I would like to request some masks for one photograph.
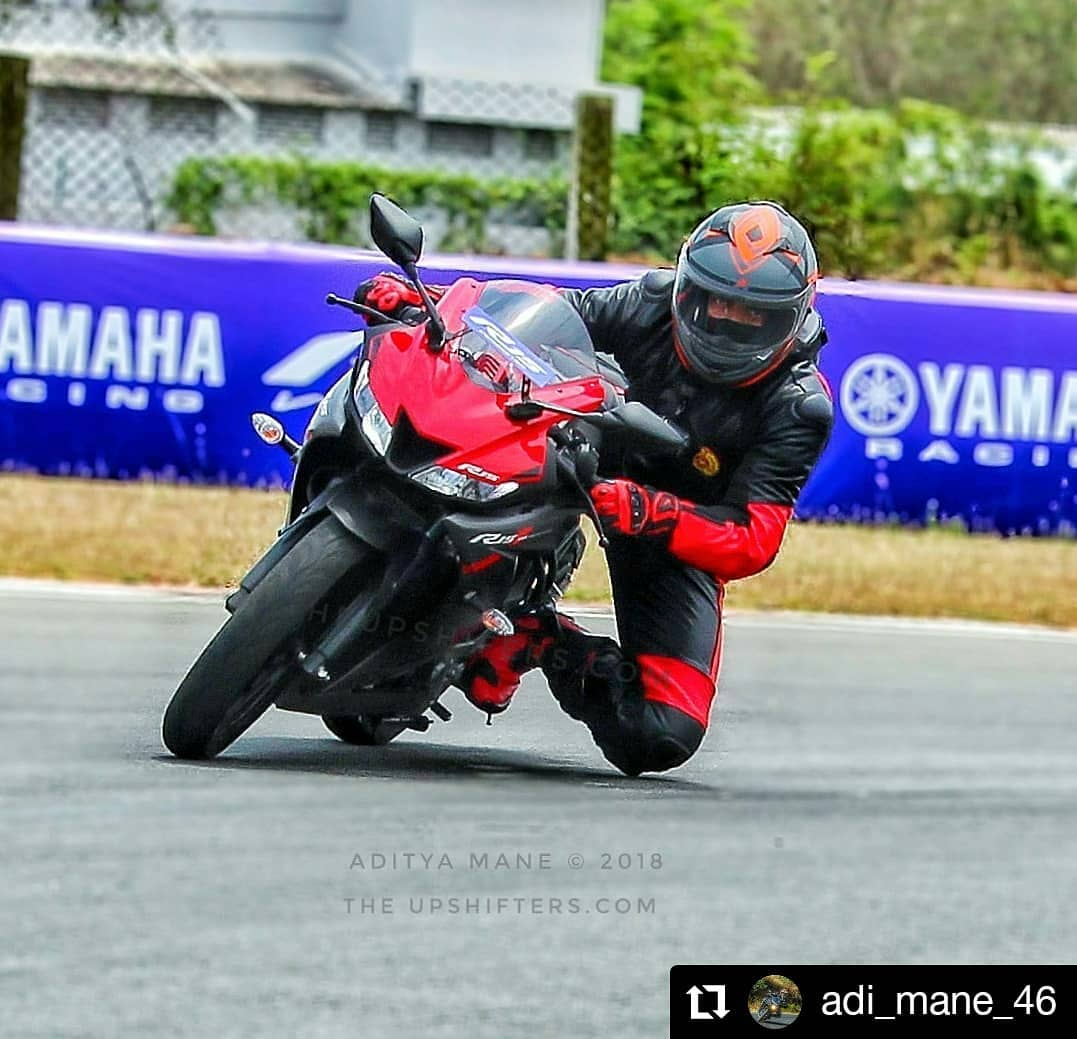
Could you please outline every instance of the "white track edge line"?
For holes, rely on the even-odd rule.
[[[790,630],[839,632],[844,631],[885,632],[958,637],[970,637],[1057,642],[1077,642],[1077,629],[1061,629],[1004,622],[981,621],[946,618],[924,618],[793,611],[759,611],[730,609],[726,615],[733,628],[746,627],[784,628]],[[22,596],[41,599],[65,598],[86,601],[152,601],[176,603],[222,603],[226,593],[223,589],[134,586],[24,578],[0,578],[0,596]],[[612,618],[612,609],[604,607],[574,606],[569,601],[562,606],[568,614],[585,617]]]

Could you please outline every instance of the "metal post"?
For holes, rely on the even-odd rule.
[[[15,220],[17,216],[26,112],[29,87],[29,60],[18,56],[0,53],[0,220]]]
[[[613,99],[607,95],[585,95],[577,99],[572,185],[567,233],[567,251],[569,259],[605,260],[610,223],[613,132]]]

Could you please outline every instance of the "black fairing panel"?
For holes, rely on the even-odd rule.
[[[459,512],[444,517],[440,525],[464,563],[489,555],[493,551],[510,554],[527,553],[553,553],[571,529],[579,524],[579,507],[553,504],[527,507],[494,515],[481,515]]]
[[[318,497],[332,476],[340,472],[351,472],[370,455],[359,428],[354,408],[350,403],[352,374],[348,372],[334,384],[318,406],[307,428],[293,478],[288,519],[295,520],[310,502],[308,496],[312,493]]]
[[[331,387],[317,407],[307,428],[305,442],[322,437],[341,437],[348,420],[348,413],[346,405],[350,395],[352,375],[350,369]]]
[[[427,530],[428,525],[424,518],[380,482],[368,480],[364,473],[356,473],[335,483],[326,494],[326,506],[348,530],[379,551],[387,552],[412,544],[417,544]]]

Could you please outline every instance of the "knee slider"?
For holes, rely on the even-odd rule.
[[[622,771],[633,776],[645,772],[663,772],[684,764],[697,750],[704,736],[704,727],[682,711],[665,704],[641,700],[623,703],[618,711],[620,724],[616,728],[616,735],[606,734],[605,740],[596,739],[607,758]]]

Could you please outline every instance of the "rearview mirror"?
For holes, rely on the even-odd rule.
[[[370,199],[370,222],[373,241],[382,252],[399,266],[410,273],[418,262],[422,254],[424,235],[421,225],[402,209],[383,195],[373,193]]]

